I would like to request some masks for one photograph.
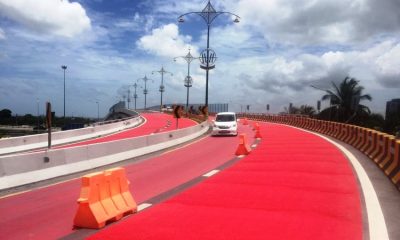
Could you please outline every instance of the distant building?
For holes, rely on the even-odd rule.
[[[390,118],[395,118],[399,116],[400,116],[400,99],[392,99],[392,100],[387,102],[386,107],[386,115],[385,117],[386,121],[390,121],[392,119]]]

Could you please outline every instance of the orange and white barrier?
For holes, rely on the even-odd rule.
[[[102,172],[98,172],[86,175],[82,177],[82,185],[79,199],[77,200],[79,205],[74,220],[74,227],[98,229],[104,227],[107,222],[120,220],[124,215],[131,214],[137,211],[137,205],[129,191],[129,183],[125,174],[125,169],[121,168],[115,168]]]

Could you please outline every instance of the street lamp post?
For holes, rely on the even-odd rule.
[[[39,111],[39,98],[36,98],[37,106],[37,129],[39,132],[40,127],[39,129],[40,126],[40,122]]]
[[[152,80],[148,78],[147,78],[146,74],[144,78],[137,79],[139,80],[143,80],[145,84],[145,86],[143,92],[145,96],[144,106],[144,110],[146,110],[147,106],[146,105],[146,100],[147,100],[146,96],[148,93],[147,85],[147,81]]]
[[[133,95],[134,99],[134,107],[135,105],[134,109],[136,110],[136,102],[138,97],[137,92],[137,87],[138,87],[137,83],[135,83],[132,85],[134,88],[134,97]]]
[[[96,101],[97,107],[97,122],[99,122],[99,101],[98,100]]]
[[[162,67],[161,70],[157,71],[152,71],[152,74],[156,73],[160,73],[161,75],[161,84],[159,90],[161,95],[160,106],[160,111],[162,110],[163,102],[163,93],[165,90],[165,86],[163,84],[164,79],[164,75],[165,73],[169,73],[172,77],[173,74],[172,73],[167,71]]]
[[[128,93],[127,97],[128,105],[128,110],[130,107],[131,97],[130,86],[128,86]]]
[[[184,81],[184,85],[187,89],[187,96],[186,107],[186,111],[188,111],[189,103],[189,88],[192,87],[192,83],[193,81],[191,76],[190,75],[190,65],[193,60],[198,59],[198,58],[192,56],[190,52],[190,48],[189,47],[189,51],[187,55],[185,56],[175,57],[174,60],[175,62],[177,58],[183,58],[188,64],[187,72],[187,76],[186,76]]]
[[[64,75],[64,123],[65,125],[65,120],[66,104],[66,94],[65,85],[66,87],[65,82],[65,72],[67,68],[67,67],[66,65],[62,65],[61,68],[63,69]]]
[[[209,47],[210,33],[210,27],[213,22],[219,15],[223,14],[227,14],[232,15],[236,17],[234,21],[236,23],[238,23],[240,18],[239,16],[233,13],[229,12],[223,12],[221,11],[217,12],[209,0],[205,8],[200,12],[191,12],[183,14],[177,18],[179,23],[183,23],[184,22],[184,18],[183,17],[190,14],[196,14],[200,16],[206,22],[207,26],[207,48],[203,51],[202,58],[202,64],[203,64],[202,68],[206,70],[206,86],[205,105],[207,108],[208,104],[208,86],[209,74],[209,70],[215,68],[214,63],[216,59],[216,56],[214,51]]]

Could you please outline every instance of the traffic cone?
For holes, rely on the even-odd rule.
[[[257,123],[255,123],[253,127],[253,131],[255,131],[259,130],[259,124]]]
[[[248,125],[248,123],[247,118],[244,118],[243,121],[243,125]]]
[[[260,131],[259,126],[256,130],[256,134],[255,134],[254,138],[261,139],[262,137],[260,133]]]
[[[248,155],[251,151],[251,149],[247,143],[247,139],[246,134],[240,134],[239,137],[239,144],[237,149],[235,153],[235,155],[239,156],[242,155]]]

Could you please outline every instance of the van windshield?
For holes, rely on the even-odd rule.
[[[219,122],[230,122],[235,121],[235,119],[234,115],[217,115],[216,117],[216,121]]]

